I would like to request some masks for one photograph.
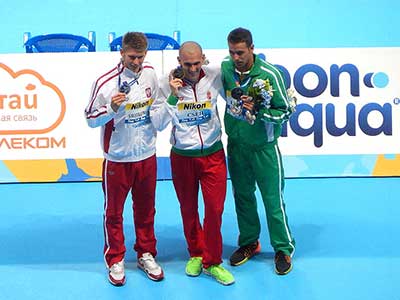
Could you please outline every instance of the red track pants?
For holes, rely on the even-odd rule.
[[[221,232],[222,216],[226,192],[227,171],[224,150],[222,149],[212,154],[202,157],[190,157],[184,156],[171,152],[171,165],[173,182],[180,205],[185,237],[186,239],[190,256],[201,256],[203,259],[203,266],[207,268],[211,265],[222,263],[222,239]],[[199,184],[200,184],[204,202],[204,215],[203,228],[200,222],[198,210],[198,202]]]
[[[156,174],[157,165],[155,155],[144,160],[137,162],[115,162],[104,160],[103,165],[103,189],[105,202],[104,203],[104,221],[103,219],[105,241],[104,250],[104,257],[107,267],[111,267],[115,263],[121,261],[124,257],[126,250],[124,243],[123,224],[123,212],[125,201],[130,190],[133,202],[132,206],[136,238],[134,248],[139,258],[144,252],[149,252],[156,257],[156,240],[154,232],[155,200]]]

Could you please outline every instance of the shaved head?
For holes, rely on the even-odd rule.
[[[186,41],[188,42],[184,42],[180,47],[179,52],[179,56],[181,56],[185,54],[198,54],[202,55],[202,49],[200,45],[196,42],[192,41]]]
[[[197,42],[191,41],[187,41],[180,46],[178,60],[184,72],[185,78],[192,82],[198,82],[201,69],[204,62],[205,57],[202,51],[201,47]]]

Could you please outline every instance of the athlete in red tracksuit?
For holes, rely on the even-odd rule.
[[[102,173],[104,198],[104,233],[105,237],[104,254],[106,265],[109,270],[109,281],[116,286],[125,284],[124,259],[126,249],[124,244],[123,223],[123,210],[125,201],[129,192],[131,192],[133,203],[133,212],[136,237],[134,249],[137,253],[139,267],[144,270],[151,280],[161,280],[163,276],[163,271],[153,258],[157,255],[154,228],[156,173],[156,130],[151,122],[149,113],[152,102],[157,98],[158,90],[158,83],[155,72],[149,64],[143,61],[147,52],[147,39],[143,33],[129,32],[123,38],[121,53],[121,62],[114,68],[97,79],[93,86],[90,101],[85,111],[87,123],[91,127],[101,126],[101,144],[104,155],[103,169]]]
[[[186,42],[180,47],[178,60],[181,66],[184,78],[177,78],[172,75],[160,81],[160,98],[165,101],[160,105],[155,105],[151,112],[152,121],[157,129],[162,130],[172,121],[172,130],[170,140],[172,147],[170,156],[173,182],[180,205],[185,237],[187,242],[190,259],[186,266],[186,274],[190,276],[199,276],[203,268],[205,273],[214,277],[222,284],[227,285],[234,282],[234,278],[227,270],[222,267],[222,241],[221,230],[222,216],[226,192],[226,183],[227,175],[225,155],[221,139],[221,126],[216,104],[218,95],[222,89],[221,75],[219,69],[203,65],[204,59],[200,45],[194,42]],[[201,186],[205,209],[203,227],[199,219],[198,206],[199,186]]]

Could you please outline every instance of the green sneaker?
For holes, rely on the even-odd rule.
[[[188,276],[198,276],[201,274],[202,270],[202,257],[191,257],[187,263],[186,266],[185,271]]]
[[[207,268],[204,268],[204,273],[213,277],[220,283],[224,285],[228,285],[232,284],[236,281],[235,280],[232,274],[227,270],[220,265],[213,265]]]

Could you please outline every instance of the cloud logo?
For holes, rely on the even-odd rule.
[[[26,69],[15,72],[10,68],[4,64],[0,63],[0,135],[30,134],[41,134],[49,132],[55,129],[62,121],[65,115],[66,109],[66,104],[64,96],[58,87],[54,84],[46,80],[37,71]]]
[[[389,78],[387,74],[383,72],[379,72],[375,73],[367,73],[364,77],[363,81],[366,86],[370,88],[383,88],[387,86],[389,82]]]

